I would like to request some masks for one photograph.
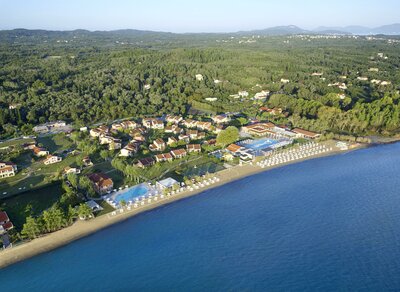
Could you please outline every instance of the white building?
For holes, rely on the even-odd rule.
[[[47,165],[48,165],[60,162],[62,161],[62,158],[57,156],[50,155],[44,160],[44,164]]]
[[[239,91],[238,94],[240,97],[248,97],[249,95],[250,94],[246,91]]]
[[[270,92],[271,91],[263,91],[265,90],[262,91],[255,94],[254,99],[258,100],[262,100],[267,98],[269,96]]]
[[[145,128],[156,129],[164,129],[164,123],[160,120],[153,118],[144,118],[142,121],[142,123]]]
[[[197,81],[203,81],[204,78],[202,74],[196,74],[195,76]]]
[[[179,186],[179,182],[172,178],[166,178],[166,179],[156,182],[156,186],[163,190],[163,189],[167,189],[172,188],[175,186]]]
[[[0,178],[3,178],[15,176],[15,175],[17,171],[17,165],[13,163],[9,162],[0,162]]]
[[[230,122],[230,120],[231,120],[229,116],[225,115],[217,115],[212,118],[215,123],[220,124]]]
[[[68,175],[69,174],[78,174],[82,171],[78,168],[72,167],[67,167],[65,168],[64,169],[64,174]]]

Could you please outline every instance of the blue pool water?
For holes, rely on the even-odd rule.
[[[149,187],[145,184],[141,184],[130,188],[126,190],[123,190],[114,195],[113,198],[118,204],[122,201],[123,201],[127,202],[135,199],[145,195],[150,191]]]
[[[342,155],[312,160],[279,168],[243,179],[137,216],[56,250],[0,270],[0,291],[400,291],[400,163],[400,143],[361,150]]]
[[[261,138],[263,139],[259,139],[251,141],[251,142],[243,145],[247,148],[248,148],[252,149],[256,151],[259,150],[263,150],[268,148],[278,143],[279,141],[273,139],[265,138]]]

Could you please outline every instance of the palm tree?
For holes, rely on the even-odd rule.
[[[78,210],[78,215],[80,219],[84,220],[89,219],[93,217],[93,213],[92,210],[87,204],[83,203],[79,205]]]

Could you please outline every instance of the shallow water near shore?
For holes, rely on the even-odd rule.
[[[142,214],[60,248],[0,270],[0,291],[85,291],[170,290],[177,291],[250,290],[254,291],[299,290],[329,291],[338,290],[400,290],[400,143],[354,151],[350,153],[307,161],[272,170],[236,181],[201,194]]]

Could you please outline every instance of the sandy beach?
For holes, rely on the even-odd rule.
[[[132,208],[132,210],[126,210],[122,213],[117,212],[117,214],[113,216],[109,213],[89,221],[78,221],[71,226],[28,242],[0,252],[0,269],[7,266],[34,256],[57,248],[119,222],[123,221],[136,215],[185,198],[199,194],[209,189],[217,187],[242,178],[290,164],[297,163],[307,160],[344,153],[364,147],[366,145],[358,145],[350,150],[341,151],[335,148],[331,151],[289,162],[280,164],[273,167],[262,168],[251,164],[247,164],[226,169],[214,174],[220,181],[203,188],[192,191],[187,191],[146,204],[137,208]]]

